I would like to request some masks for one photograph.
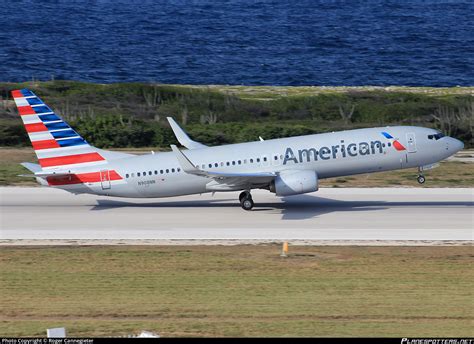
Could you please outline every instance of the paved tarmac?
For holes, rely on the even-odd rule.
[[[243,211],[237,201],[238,193],[222,193],[197,195],[160,199],[125,199],[88,195],[73,195],[61,190],[48,188],[1,187],[0,192],[0,244],[43,243],[87,243],[88,239],[100,243],[166,243],[177,242],[213,243],[240,243],[269,242],[285,240],[306,243],[365,243],[380,244],[392,242],[472,243],[474,222],[474,189],[466,188],[453,189],[445,188],[342,188],[322,189],[316,193],[280,198],[264,190],[253,191],[253,198],[256,204],[254,211]]]

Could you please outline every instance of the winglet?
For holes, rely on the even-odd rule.
[[[177,145],[171,145],[171,148],[173,152],[174,152],[183,171],[190,174],[206,176],[207,174],[203,171],[195,167],[192,163],[184,154],[184,153],[179,150],[176,146]]]
[[[213,172],[202,170],[195,166],[193,164],[186,156],[183,152],[178,149],[175,145],[171,145],[171,149],[175,154],[177,158],[178,162],[185,173],[211,178],[218,179],[231,178],[251,178],[269,180],[273,179],[277,174],[273,172],[262,172],[246,173],[232,172],[228,173],[224,172]]]
[[[169,123],[179,143],[185,147],[189,149],[196,149],[205,148],[208,147],[198,142],[191,140],[184,130],[178,125],[172,117],[167,117]]]

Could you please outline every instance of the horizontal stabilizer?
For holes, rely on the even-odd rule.
[[[38,164],[31,163],[27,162],[25,162],[21,163],[21,165],[30,171],[34,173],[42,170],[40,165]]]
[[[40,165],[32,163],[24,162],[25,163],[21,163],[21,165],[30,171],[34,173],[32,174],[22,174],[17,176],[24,177],[32,177],[36,178],[38,177],[43,178],[55,176],[55,177],[66,176],[74,174],[74,172],[68,171],[60,171],[42,170]]]
[[[37,172],[39,173],[31,174],[21,174],[17,176],[21,177],[40,178],[55,177],[59,177],[70,176],[74,174],[75,173],[65,172],[55,172],[57,173],[49,172]]]
[[[42,174],[43,173],[40,173],[36,174],[22,174],[18,175],[19,177],[36,178],[45,178],[53,176],[55,176],[59,177],[71,175],[70,173],[62,173],[50,174],[46,173]]]

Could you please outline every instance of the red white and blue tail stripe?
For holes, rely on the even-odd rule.
[[[38,97],[34,93],[27,89],[18,90],[12,91],[12,95],[16,103],[18,110],[38,159],[39,163],[43,170],[48,169],[81,167],[85,166],[106,164],[106,160],[101,155],[96,148],[91,146],[60,117],[52,110]]]

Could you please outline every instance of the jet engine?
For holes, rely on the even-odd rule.
[[[270,185],[270,191],[274,193],[279,196],[287,196],[300,194],[317,191],[318,189],[318,178],[316,172],[311,170],[301,170],[297,171],[293,170],[289,170],[287,171],[283,171],[274,179]]]

